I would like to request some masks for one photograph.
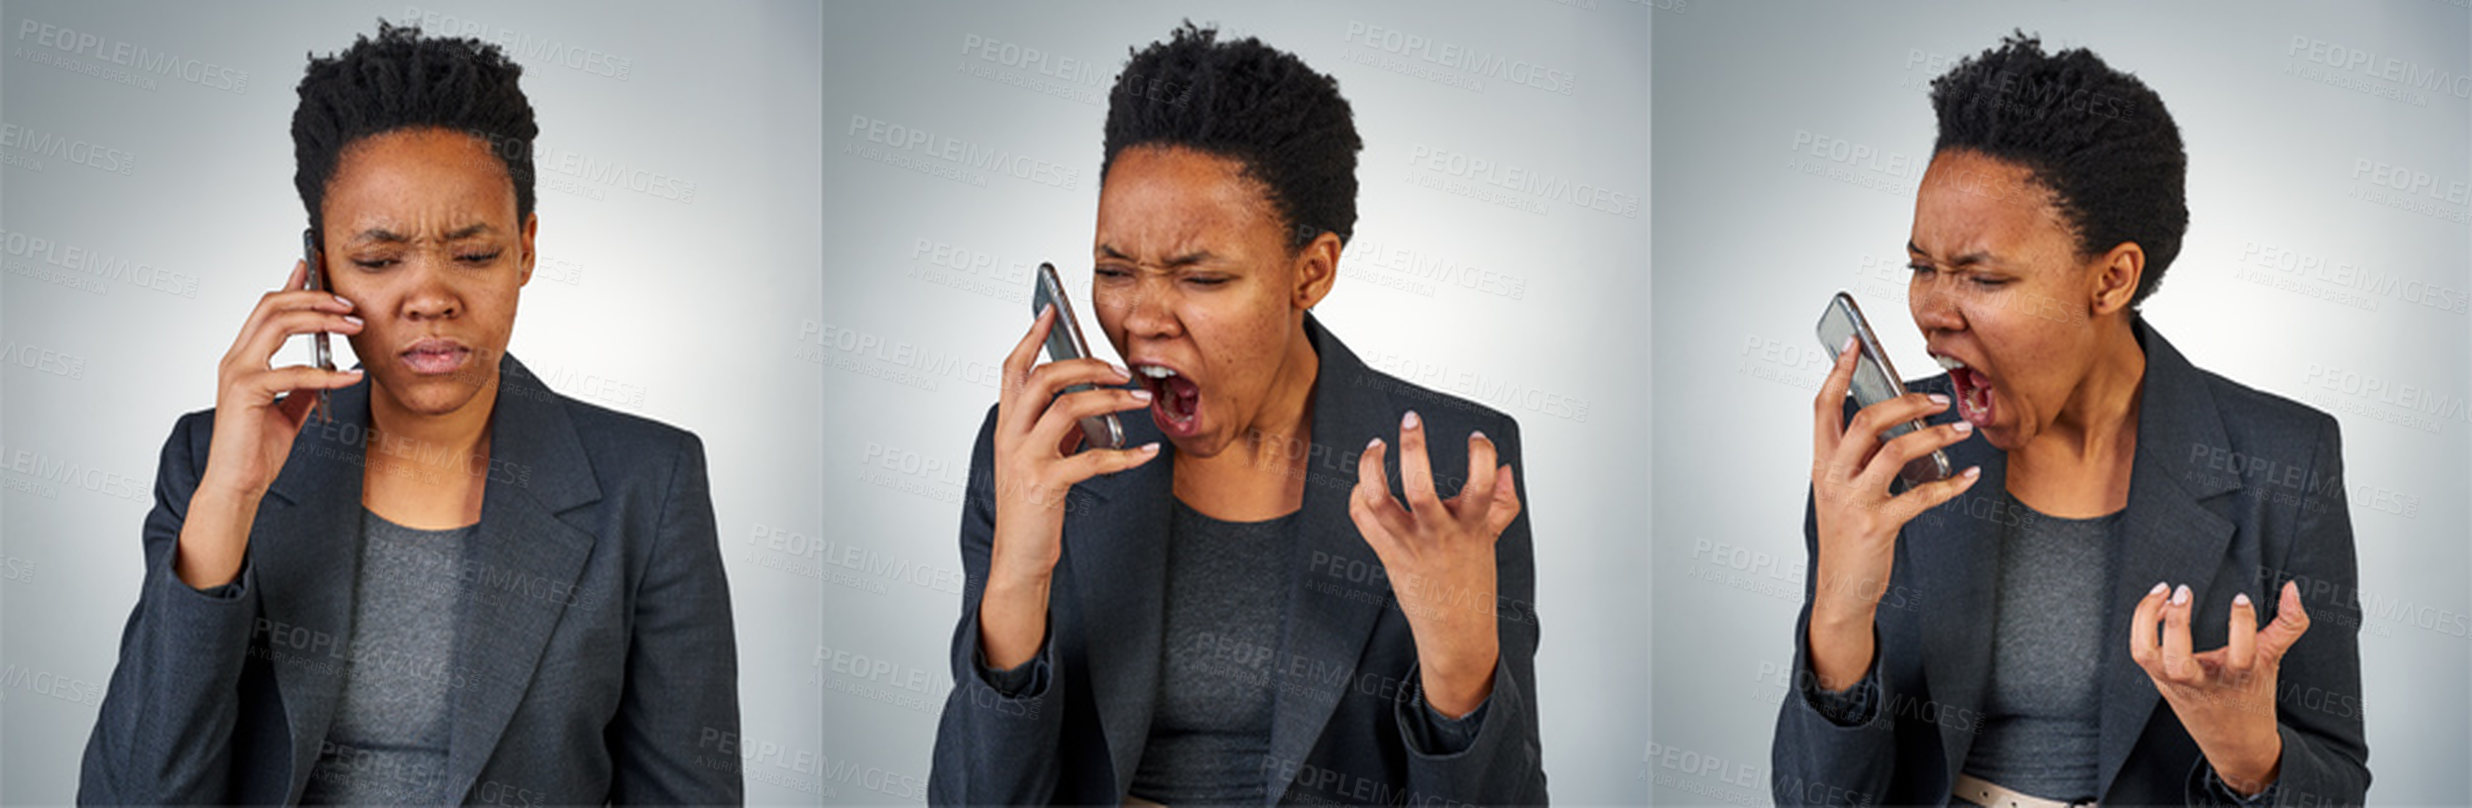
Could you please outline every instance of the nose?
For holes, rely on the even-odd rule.
[[[1181,334],[1181,324],[1175,310],[1175,296],[1171,280],[1152,275],[1137,283],[1123,302],[1123,326],[1129,339],[1167,339]]]
[[[1935,333],[1959,331],[1965,328],[1966,320],[1956,296],[1948,292],[1945,273],[1918,273],[1909,285],[1909,307],[1916,325],[1927,336]]]
[[[456,318],[461,312],[460,298],[449,281],[450,268],[442,266],[440,260],[415,260],[408,263],[410,287],[402,302],[402,312],[406,319],[414,321]]]

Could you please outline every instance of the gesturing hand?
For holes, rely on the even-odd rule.
[[[2288,581],[2281,590],[2277,618],[2260,630],[2254,605],[2243,592],[2232,601],[2227,646],[2193,655],[2189,624],[2194,603],[2186,584],[2172,590],[2160,583],[2137,604],[2131,636],[2132,659],[2145,670],[2224,784],[2247,797],[2261,791],[2279,775],[2281,740],[2277,725],[2275,695],[2280,662],[2286,652],[2307,630],[2310,622],[2300,600],[2296,583]]]
[[[1421,417],[1411,410],[1402,419],[1400,442],[1405,505],[1388,490],[1383,440],[1375,438],[1360,458],[1359,481],[1349,501],[1351,518],[1380,561],[1409,622],[1419,658],[1420,680],[1427,703],[1443,715],[1458,717],[1473,711],[1490,693],[1498,657],[1496,540],[1521,511],[1511,467],[1497,464],[1496,446],[1480,432],[1468,435],[1469,477],[1456,497],[1440,500],[1434,484]]]

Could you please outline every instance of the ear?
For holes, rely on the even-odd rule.
[[[1298,251],[1293,267],[1295,283],[1291,297],[1294,308],[1299,311],[1311,308],[1328,294],[1335,280],[1336,270],[1342,249],[1341,241],[1334,232],[1324,231]]]
[[[535,267],[537,255],[535,247],[537,231],[538,216],[537,212],[527,215],[519,240],[519,287],[527,285]]]
[[[2103,254],[2092,268],[2093,272],[2091,294],[2092,313],[2099,317],[2125,311],[2134,297],[2141,281],[2145,260],[2142,247],[2134,242],[2122,242]]]

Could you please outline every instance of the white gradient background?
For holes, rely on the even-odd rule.
[[[1924,87],[1956,57],[1986,49],[2014,27],[2043,34],[2046,44],[2085,45],[2158,90],[2182,129],[2189,155],[2190,232],[2147,316],[2198,366],[2339,416],[2366,607],[2361,646],[2374,801],[2381,804],[2462,804],[2467,792],[2467,564],[2467,376],[2467,317],[2404,300],[2405,281],[2471,292],[2463,199],[2428,200],[2451,221],[2349,199],[2358,158],[2432,174],[2442,190],[2472,181],[2467,134],[2472,105],[2461,93],[2420,91],[2425,107],[2287,75],[2308,62],[2287,52],[2298,35],[2461,76],[2470,70],[2467,11],[2458,3],[2313,4],[2309,5],[2072,3],[2064,5],[1691,3],[1683,14],[1660,14],[1655,31],[1655,442],[1655,738],[1709,771],[1654,767],[1659,803],[1767,802],[1771,732],[1790,657],[1806,552],[1799,534],[1809,460],[1810,403],[1827,366],[1812,329],[1828,294],[1853,289],[1908,378],[1934,373],[1905,307],[1903,258],[1915,183],[1936,131]],[[2299,277],[2299,293],[2235,276],[2253,241],[2396,277],[2396,286],[2372,291],[2270,269],[2269,277]],[[2391,422],[2413,410],[2322,385],[2337,372],[2417,387],[2445,410],[2416,428]],[[1868,149],[1880,162],[1843,163],[1794,148],[1804,131]],[[2368,492],[2397,491],[2411,518],[2372,508]],[[2320,294],[2362,294],[2357,306],[2327,302]],[[1739,556],[1698,551],[1702,541],[1739,549]],[[1739,574],[1741,587],[1696,576]]]
[[[1534,531],[1542,644],[1536,661],[1545,767],[1554,799],[1581,804],[1641,801],[1647,796],[1635,770],[1647,737],[1645,601],[1637,573],[1646,563],[1644,306],[1647,211],[1619,216],[1548,200],[1539,214],[1420,186],[1419,180],[1466,180],[1410,164],[1420,144],[1645,197],[1648,6],[1606,1],[1583,8],[1548,3],[1187,5],[954,3],[838,6],[828,26],[825,159],[828,293],[818,342],[831,416],[825,432],[826,592],[835,670],[827,673],[825,753],[923,782],[949,677],[947,650],[960,605],[957,527],[972,438],[995,394],[994,369],[1029,326],[1029,273],[1042,260],[1056,262],[1074,299],[1087,307],[1105,92],[1133,48],[1164,38],[1183,17],[1262,40],[1337,78],[1362,134],[1358,228],[1318,317],[1367,362],[1436,388],[1475,398],[1520,420]],[[1486,79],[1480,90],[1452,87],[1351,60],[1370,51],[1348,38],[1353,22],[1534,62],[1576,77],[1569,96]],[[1069,189],[868,142],[857,115],[1055,164],[1075,178]],[[1375,255],[1397,253],[1522,280],[1517,298],[1390,270]],[[916,801],[911,780],[876,791],[852,783],[834,801]],[[1038,49],[1061,81],[1007,63],[1005,45]],[[1540,411],[1545,395],[1585,404],[1584,420]],[[938,267],[938,248],[985,257],[986,267]],[[874,159],[882,152],[962,178],[950,179]],[[994,60],[964,50],[965,42],[997,42]],[[1093,339],[1102,358],[1119,359],[1103,339]]]
[[[794,358],[798,328],[815,317],[818,303],[820,9],[810,4],[237,3],[233,4],[11,2],[0,15],[0,120],[36,133],[81,139],[135,156],[123,175],[9,148],[0,228],[194,277],[193,298],[109,280],[98,293],[21,275],[20,266],[55,269],[39,255],[9,254],[0,299],[10,356],[27,346],[76,358],[76,379],[13,362],[6,365],[0,526],[4,526],[6,686],[0,690],[0,803],[70,802],[80,760],[141,576],[139,528],[150,503],[157,453],[178,414],[212,406],[216,365],[260,294],[281,284],[297,256],[304,215],[294,187],[290,119],[306,54],[338,51],[377,23],[429,10],[482,24],[493,41],[512,31],[539,126],[539,265],[526,291],[510,349],[561,392],[697,432],[704,442],[736,620],[744,742],[751,803],[814,803],[814,775],[822,743],[813,660],[821,635],[815,578],[763,567],[765,529],[818,530],[820,371]],[[147,91],[27,59],[46,48],[20,30],[28,19],[245,70],[242,93],[169,78]],[[547,160],[567,153],[652,171],[693,196],[675,200],[558,173]],[[21,456],[117,476],[101,490],[16,467]],[[544,54],[552,45],[612,56],[568,67]],[[61,55],[73,65],[120,69],[87,55]],[[306,359],[302,339],[280,361]]]

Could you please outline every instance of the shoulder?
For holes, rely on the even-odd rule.
[[[2320,435],[2331,434],[2337,429],[2337,421],[2331,414],[2304,403],[2277,394],[2254,388],[2202,368],[2196,368],[2195,373],[2211,399],[2229,437],[2236,443],[2257,443],[2273,445],[2308,444],[2316,442]]]
[[[582,445],[598,467],[607,468],[614,463],[622,476],[631,467],[647,467],[665,470],[682,461],[702,462],[703,447],[700,438],[693,432],[651,418],[610,409],[551,391],[554,405],[563,411]]]

